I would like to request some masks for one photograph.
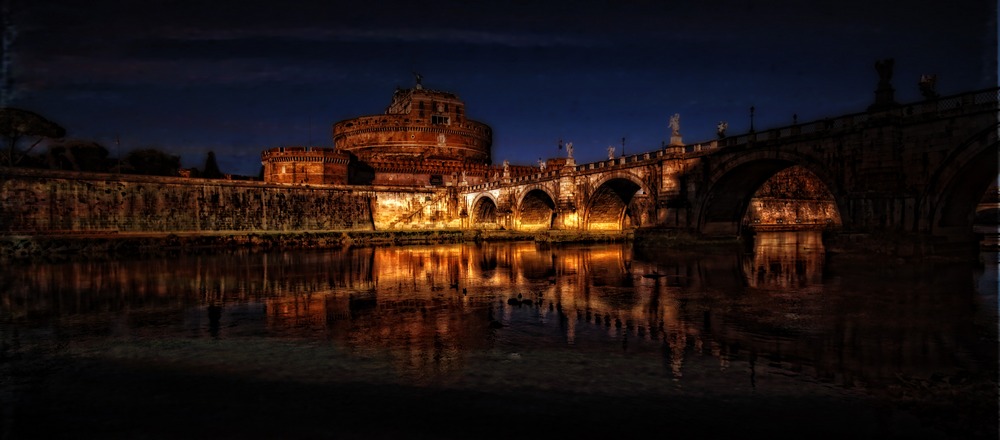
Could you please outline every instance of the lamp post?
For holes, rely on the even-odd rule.
[[[755,107],[751,106],[749,110],[750,110],[750,133],[754,133],[755,132],[754,125],[754,121],[753,123],[754,117]]]

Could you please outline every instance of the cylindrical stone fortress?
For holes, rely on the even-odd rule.
[[[333,140],[336,151],[353,154],[363,161],[412,160],[434,160],[455,161],[471,164],[491,164],[492,130],[488,125],[465,118],[465,105],[455,94],[425,89],[418,83],[413,89],[397,89],[385,114],[359,117],[338,122],[333,125]]]

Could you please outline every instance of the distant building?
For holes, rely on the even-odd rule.
[[[412,89],[396,89],[384,114],[358,117],[334,123],[332,132],[333,148],[315,147],[281,147],[265,150],[262,154],[265,181],[277,183],[390,185],[395,186],[432,186],[475,185],[502,178],[504,170],[491,164],[492,130],[488,125],[467,118],[465,103],[454,93],[426,89],[418,82]],[[527,166],[509,166],[508,177],[515,177],[537,172],[539,168]]]

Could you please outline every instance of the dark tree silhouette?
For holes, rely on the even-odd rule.
[[[136,174],[168,176],[178,176],[180,167],[180,156],[169,155],[161,151],[150,148],[144,149],[134,150],[128,153],[122,160],[122,167],[121,171],[125,173]]]
[[[4,139],[7,147],[3,158],[6,165],[12,167],[18,164],[26,154],[45,139],[62,138],[65,134],[65,129],[37,114],[26,110],[14,108],[0,108],[0,134]],[[18,149],[18,143],[22,140],[26,140],[34,138],[34,142],[23,152]]]
[[[207,157],[201,177],[211,179],[218,179],[223,177],[223,173],[219,169],[216,159],[214,151],[209,151]]]
[[[58,170],[73,170],[74,168],[71,158],[71,155],[66,147],[62,145],[50,145],[46,153],[40,154],[38,160],[44,163],[46,168]]]
[[[108,160],[109,150],[97,143],[92,141],[72,139],[50,145],[48,151],[43,159],[50,169],[55,169],[94,172],[108,172],[112,167],[112,160]]]

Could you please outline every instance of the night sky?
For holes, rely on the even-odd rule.
[[[494,127],[493,162],[534,165],[539,158],[563,156],[558,141],[573,142],[578,163],[605,159],[609,144],[629,154],[654,150],[669,139],[669,116],[680,114],[680,130],[686,144],[712,140],[718,121],[728,121],[730,135],[749,130],[749,107],[755,107],[754,125],[757,130],[790,125],[794,114],[803,122],[865,110],[873,101],[878,75],[873,65],[880,59],[894,57],[896,100],[905,103],[922,99],[917,86],[920,74],[937,74],[939,94],[947,95],[997,86],[997,1],[975,0],[713,1],[501,2],[439,1],[337,2],[30,0],[0,0],[8,3],[15,32],[7,67],[13,81],[7,105],[35,111],[67,128],[67,137],[96,140],[117,156],[132,149],[154,147],[181,156],[184,167],[201,166],[208,151],[215,151],[223,172],[257,176],[262,149],[291,145],[331,146],[330,129],[334,121],[384,112],[396,87],[413,87],[415,71],[422,75],[425,88],[454,92],[466,102],[468,116]]]

